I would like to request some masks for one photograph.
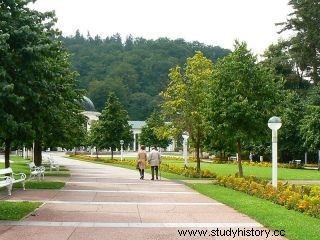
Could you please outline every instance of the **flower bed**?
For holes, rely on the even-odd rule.
[[[287,208],[302,212],[308,215],[315,217],[320,218],[320,186],[300,186],[288,184],[279,182],[276,190],[267,180],[260,180],[254,177],[242,178],[230,176],[224,176],[222,177],[218,177],[217,180],[218,184],[230,188],[247,193],[251,195],[269,200],[274,202]]]

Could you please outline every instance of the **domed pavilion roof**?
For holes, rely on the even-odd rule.
[[[95,107],[93,103],[88,97],[84,96],[82,101],[82,105],[85,111],[89,111],[94,112],[96,111]]]

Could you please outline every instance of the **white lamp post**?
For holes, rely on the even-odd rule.
[[[124,141],[122,140],[120,140],[121,150],[121,162],[123,159],[123,147]]]
[[[268,126],[272,131],[272,183],[273,187],[277,188],[277,150],[277,130],[280,129],[281,125],[282,125],[281,120],[279,117],[274,116],[270,118],[268,122]]]
[[[184,165],[187,166],[188,162],[188,155],[187,150],[189,134],[187,131],[185,131],[182,133],[183,141],[183,151]]]

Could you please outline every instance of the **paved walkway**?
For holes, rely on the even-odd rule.
[[[0,221],[0,240],[88,240],[127,240],[135,239],[140,240],[157,239],[161,240],[182,239],[273,239],[284,239],[276,237],[267,236],[265,232],[261,237],[243,236],[242,235],[260,231],[267,230],[260,224],[246,216],[237,212],[231,208],[198,193],[190,189],[183,184],[166,180],[156,181],[150,181],[150,175],[146,174],[146,180],[139,180],[137,171],[73,160],[55,156],[56,160],[71,169],[71,176],[63,190],[14,190],[11,197],[5,197],[5,192],[0,193],[0,197],[13,201],[19,201],[24,200],[45,202],[42,206],[33,214],[20,221]],[[177,230],[207,230],[207,236],[199,236],[199,232],[194,236],[180,236]],[[232,234],[231,231],[239,231],[240,236],[234,235],[221,237],[213,236],[219,234]]]

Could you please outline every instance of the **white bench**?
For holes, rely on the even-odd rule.
[[[26,174],[24,173],[14,173],[12,169],[13,168],[7,168],[3,169],[0,169],[0,175],[8,175],[9,176],[11,183],[9,196],[10,194],[11,196],[12,184],[16,183],[20,183],[21,181],[23,188],[23,190],[25,190],[25,186]],[[9,187],[8,190],[9,192]],[[4,176],[6,177],[8,176]]]
[[[301,165],[301,160],[291,160],[293,161],[289,161],[289,166],[291,164],[295,164],[296,166]]]
[[[231,156],[227,158],[229,159],[227,160],[231,160],[236,161],[238,160],[236,156]]]
[[[0,187],[7,187],[9,197],[11,195],[12,185],[12,180],[10,176],[6,176],[3,174],[7,174],[6,173],[5,169],[0,169]]]
[[[39,181],[41,178],[41,176],[43,180],[44,178],[45,167],[41,166],[37,166],[33,163],[35,162],[32,162],[28,164],[30,169],[30,178],[32,178],[37,177]]]
[[[55,170],[59,171],[60,166],[59,165],[58,163],[51,158],[49,158],[50,170],[50,171]]]

